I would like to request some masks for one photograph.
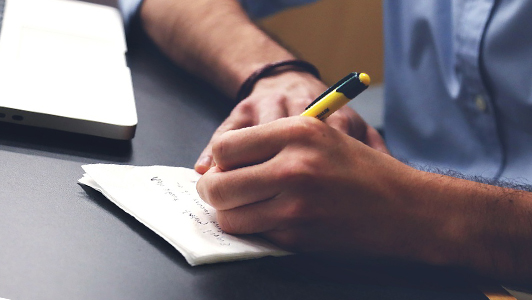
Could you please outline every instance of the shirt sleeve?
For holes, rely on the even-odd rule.
[[[252,18],[261,18],[270,15],[287,8],[291,7],[311,3],[319,0],[239,0],[244,8]]]
[[[119,9],[121,13],[127,33],[127,28],[128,28],[132,18],[135,16],[143,0],[119,0],[118,3]]]
[[[239,0],[251,18],[261,18],[270,15],[287,8],[310,3],[318,1],[319,0]],[[119,0],[119,6],[124,22],[126,29],[129,25],[131,20],[136,14],[143,0]]]

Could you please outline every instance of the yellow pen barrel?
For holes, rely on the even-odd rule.
[[[343,94],[335,91],[329,94],[320,100],[311,107],[302,113],[301,116],[307,116],[314,117],[320,120],[324,120],[326,118],[331,114],[346,104],[351,100]]]

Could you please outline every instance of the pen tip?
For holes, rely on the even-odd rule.
[[[370,79],[369,75],[368,75],[365,73],[360,73],[359,75],[359,79],[364,85],[369,86],[370,84],[371,79]]]

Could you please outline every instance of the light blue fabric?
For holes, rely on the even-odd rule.
[[[445,169],[452,169],[467,174],[496,178],[526,179],[528,183],[532,183],[532,0],[384,0],[385,56],[385,87],[386,91],[385,130],[387,143],[394,156],[416,164],[433,166]],[[314,2],[314,0],[241,0],[243,5],[252,16],[260,17],[293,5]],[[127,7],[122,3],[140,0],[121,0],[122,8]],[[127,8],[136,7],[128,4]]]
[[[310,3],[318,0],[266,0],[262,1],[258,0],[240,0],[242,5],[250,15],[254,18],[259,18],[267,16],[284,9],[295,6]]]
[[[139,7],[143,0],[119,0],[118,3],[119,8],[123,19],[126,30],[126,32],[131,20],[139,8]]]
[[[259,18],[267,16],[284,9],[299,5],[318,1],[316,0],[268,0],[264,1],[258,0],[239,0],[244,8],[252,18]],[[122,14],[125,26],[127,28],[131,19],[135,14],[143,0],[119,0],[119,8]]]
[[[384,0],[385,37],[385,83],[386,93],[385,132],[388,145],[394,156],[415,164],[455,170],[467,174],[496,178],[525,179],[532,184],[532,0],[451,0],[447,1],[425,0]],[[249,0],[250,8],[256,16],[262,14],[256,10],[261,10],[265,13],[275,9],[275,1]]]
[[[387,143],[394,156],[416,163],[456,170],[468,174],[498,178],[526,179],[532,184],[532,17],[532,1],[518,0],[467,0],[445,1],[410,0],[386,0],[384,7],[385,31],[385,66],[386,96],[385,129]]]

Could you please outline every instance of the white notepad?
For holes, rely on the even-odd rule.
[[[201,200],[196,190],[196,182],[201,176],[192,169],[175,167],[155,166],[146,167],[102,164],[95,164],[82,166],[86,174],[78,181],[99,191],[118,206],[141,222],[162,237],[178,250],[192,266],[211,263],[257,258],[267,256],[282,256],[291,254],[256,236],[236,236],[227,234],[221,230],[216,220],[216,210]]]

